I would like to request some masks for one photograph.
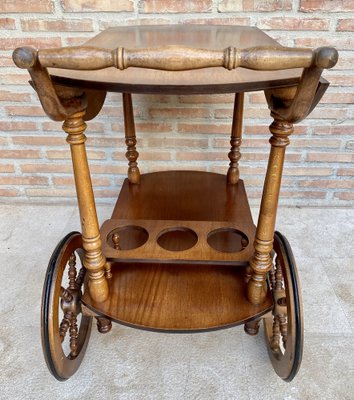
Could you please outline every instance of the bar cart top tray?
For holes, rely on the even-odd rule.
[[[166,71],[136,68],[133,67],[123,71],[112,67],[94,71],[79,71],[50,68],[49,71],[54,81],[61,84],[86,87],[109,91],[137,93],[185,93],[189,94],[204,93],[233,93],[243,91],[263,90],[275,87],[296,85],[299,81],[302,69],[293,69],[273,71],[254,71],[243,68],[239,68],[229,71],[221,67],[217,67],[186,71]],[[187,46],[191,48],[214,50],[223,50],[229,46],[233,46],[240,49],[261,46],[282,47],[279,43],[257,28],[241,26],[221,26],[191,25],[136,26],[128,27],[116,27],[105,30],[82,45],[113,50],[119,46],[123,46],[128,49],[154,48],[158,49],[167,46]]]

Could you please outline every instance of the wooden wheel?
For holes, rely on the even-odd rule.
[[[83,316],[81,312],[81,297],[86,271],[82,264],[83,251],[81,234],[77,232],[71,232],[59,243],[53,253],[48,266],[43,290],[41,312],[41,331],[43,351],[48,368],[55,378],[62,381],[71,377],[79,367],[83,358],[89,339],[93,317]],[[77,265],[81,263],[81,270],[77,271]]]
[[[272,313],[267,314],[264,319],[265,332],[269,356],[275,371],[280,377],[286,381],[291,381],[296,375],[299,369],[301,363],[303,348],[303,315],[301,295],[298,276],[294,258],[289,244],[286,238],[278,232],[275,231],[273,249],[274,247],[274,261],[273,266],[268,276],[268,283],[274,299],[274,307]]]

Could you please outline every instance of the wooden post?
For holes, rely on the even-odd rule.
[[[239,168],[238,163],[241,157],[240,148],[242,141],[242,130],[243,114],[244,96],[244,92],[240,93],[236,93],[235,96],[234,108],[233,119],[230,144],[231,144],[231,149],[228,155],[230,161],[229,168],[227,174],[227,184],[236,184],[239,179]]]
[[[293,125],[284,121],[275,119],[270,128],[272,135],[270,139],[271,148],[266,176],[264,183],[262,198],[254,245],[255,249],[254,255],[250,262],[252,270],[252,276],[248,283],[248,298],[251,303],[255,305],[259,305],[264,301],[267,291],[266,277],[268,272],[272,266],[271,253],[273,245],[273,240],[277,208],[286,146],[290,143],[288,137],[293,131]]]
[[[136,150],[136,146],[137,142],[136,137],[133,111],[132,98],[130,93],[123,93],[123,102],[124,118],[125,136],[125,140],[127,148],[126,157],[128,160],[128,178],[130,183],[136,184],[140,183],[140,172],[138,166],[137,159],[139,155],[138,151]]]
[[[83,263],[88,271],[89,277],[89,288],[91,296],[95,301],[100,302],[105,301],[108,297],[108,285],[105,276],[105,268],[106,260],[101,250],[101,240],[92,186],[85,146],[86,137],[84,133],[86,128],[86,124],[83,119],[85,112],[81,111],[72,115],[65,120],[63,126],[64,131],[68,134],[67,141],[70,145],[72,158],[73,167],[82,231],[83,246],[85,253]]]

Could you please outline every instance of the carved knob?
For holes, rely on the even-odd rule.
[[[21,47],[15,49],[12,56],[13,60],[17,67],[25,69],[33,68],[37,61],[37,50],[33,48],[29,47]]]

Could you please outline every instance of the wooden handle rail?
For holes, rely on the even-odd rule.
[[[96,70],[111,67],[115,67],[121,70],[131,67],[175,71],[179,71],[213,67],[223,67],[230,70],[240,67],[255,70],[278,70],[296,68],[304,68],[315,67],[321,69],[332,68],[336,63],[339,56],[336,49],[329,47],[322,47],[314,50],[301,48],[275,47],[256,47],[245,49],[237,49],[233,47],[229,47],[222,51],[201,49],[177,46],[168,46],[160,48],[140,49],[133,50],[120,47],[111,51],[106,49],[91,47],[72,47],[37,50],[27,47],[17,48],[13,54],[13,60],[18,67],[28,69],[33,67],[38,62],[44,68],[51,67],[78,70]]]

